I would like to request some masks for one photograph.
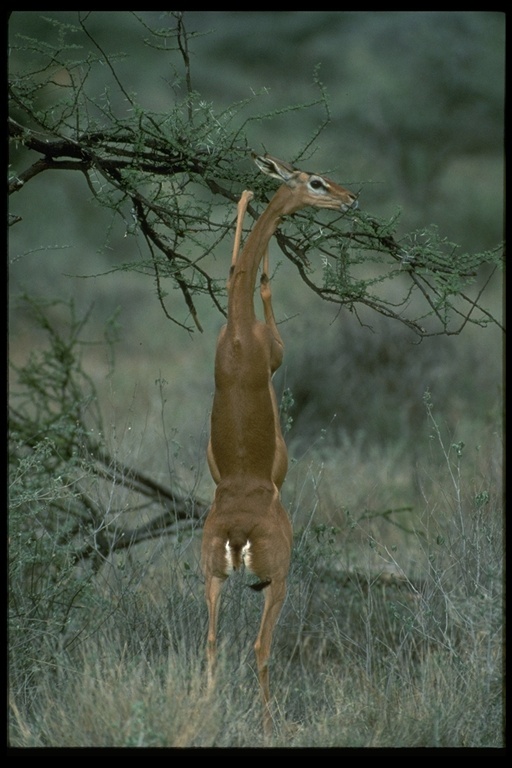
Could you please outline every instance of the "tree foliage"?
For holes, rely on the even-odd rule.
[[[11,41],[11,48],[23,54],[9,78],[9,135],[14,152],[8,191],[19,195],[36,176],[51,171],[80,172],[94,201],[123,220],[127,236],[136,239],[143,258],[114,268],[141,270],[154,276],[158,297],[166,317],[189,330],[202,329],[196,297],[207,294],[220,312],[224,312],[224,278],[219,282],[214,269],[216,253],[230,251],[234,221],[234,206],[243,188],[255,188],[257,203],[249,207],[249,214],[254,220],[272,192],[247,161],[249,150],[246,127],[253,121],[273,121],[278,113],[252,114],[250,99],[218,111],[194,90],[191,52],[195,35],[186,29],[186,13],[169,12],[167,28],[150,29],[143,17],[135,16],[147,48],[172,58],[172,104],[162,113],[149,108],[131,89],[123,68],[125,54],[117,54],[96,39],[89,12],[77,12],[76,24],[63,23],[54,18],[45,20],[54,27],[54,43],[19,35]],[[420,337],[438,334],[458,334],[469,323],[500,323],[485,306],[485,288],[502,261],[501,245],[482,253],[468,253],[443,238],[433,227],[398,236],[398,215],[384,221],[370,214],[362,193],[359,212],[337,216],[306,210],[284,223],[277,234],[278,247],[310,289],[321,298],[358,314],[364,307],[405,324]],[[325,111],[325,120],[295,158],[282,158],[303,166],[329,117],[328,96],[317,78],[318,102]],[[176,291],[180,294],[192,321],[182,323]],[[13,203],[10,224],[21,225]],[[102,69],[103,87],[98,87],[97,71]],[[311,267],[321,259],[322,270]],[[306,104],[287,109],[308,109]]]

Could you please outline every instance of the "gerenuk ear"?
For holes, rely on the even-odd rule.
[[[297,172],[291,165],[272,157],[267,154],[260,156],[253,153],[253,159],[257,166],[263,173],[279,180],[279,181],[287,183]]]

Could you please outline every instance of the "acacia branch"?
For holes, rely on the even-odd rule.
[[[362,213],[352,219],[350,231],[342,231],[336,221],[318,229],[328,233],[321,243],[312,242],[305,236],[291,236],[278,230],[275,236],[283,255],[294,264],[305,284],[323,300],[347,307],[352,311],[359,304],[405,325],[421,338],[434,335],[460,333],[468,322],[479,323],[474,314],[477,309],[489,320],[503,327],[480,303],[482,290],[474,301],[456,286],[451,296],[447,280],[467,280],[476,277],[476,271],[467,267],[461,259],[452,262],[441,253],[422,251],[420,245],[403,245],[377,220]],[[175,213],[159,201],[158,187],[149,197],[141,192],[141,186],[159,176],[170,177],[181,174],[185,186],[192,177],[201,180],[213,194],[237,204],[238,192],[222,182],[218,170],[223,158],[213,159],[202,152],[175,151],[154,120],[150,117],[139,121],[139,133],[127,126],[116,126],[110,131],[83,132],[78,139],[47,136],[40,132],[25,128],[10,118],[8,124],[11,138],[43,156],[9,182],[9,194],[18,191],[35,176],[47,170],[81,170],[91,190],[96,194],[89,175],[93,168],[131,201],[152,260],[159,301],[167,318],[188,330],[193,329],[176,320],[167,310],[156,251],[160,252],[171,265],[171,274],[180,290],[197,329],[203,330],[193,299],[194,292],[206,291],[220,311],[224,312],[218,300],[216,284],[209,274],[171,245],[172,238],[184,237],[194,217],[178,208]],[[387,299],[369,295],[369,282],[353,280],[348,271],[351,261],[347,258],[347,279],[326,285],[317,282],[308,275],[309,262],[306,253],[315,246],[325,258],[339,264],[344,260],[347,246],[358,248],[356,263],[363,263],[365,252],[378,255],[382,263],[398,263],[414,289],[423,297],[430,315],[436,319],[441,328],[426,329],[419,320],[405,317],[402,309],[410,298],[410,290],[395,307]],[[190,267],[204,281],[203,285],[195,284],[194,278],[186,278],[184,271]],[[448,314],[462,318],[455,329],[448,327]],[[172,234],[170,238],[162,236],[155,225],[159,222]],[[469,307],[465,313],[453,304],[457,297]],[[199,227],[204,229],[207,215],[197,217]],[[133,171],[141,173],[140,184],[134,180]],[[381,279],[393,278],[393,272],[389,271]],[[256,211],[252,209],[248,212],[256,219]],[[149,217],[150,213],[155,215],[155,224]],[[206,245],[203,257],[211,248]],[[12,224],[20,219],[12,216]]]
[[[64,157],[76,159],[90,167],[101,166],[102,171],[110,172],[133,169],[157,175],[172,175],[180,173],[204,173],[205,168],[199,158],[188,159],[183,153],[173,152],[164,141],[146,140],[145,145],[152,151],[136,150],[129,148],[137,143],[135,134],[126,130],[121,134],[116,131],[85,133],[81,134],[78,140],[67,138],[44,138],[40,132],[24,127],[9,117],[8,122],[8,131],[11,139],[18,141],[28,149],[35,151],[42,155],[48,166],[41,166],[40,171],[56,167],[49,161]],[[70,165],[71,169],[79,166]]]

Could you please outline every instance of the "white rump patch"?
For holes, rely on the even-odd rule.
[[[244,562],[244,564],[250,571],[251,567],[251,545],[249,541],[248,540],[242,550],[242,558]]]
[[[251,564],[251,545],[248,539],[246,543],[243,547],[241,552],[242,560],[245,566],[250,570]],[[231,546],[229,540],[227,540],[225,546],[225,551],[227,570],[232,572],[233,568],[233,560]]]

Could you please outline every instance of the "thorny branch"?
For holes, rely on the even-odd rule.
[[[63,485],[72,489],[72,496],[65,511],[66,525],[61,526],[64,533],[59,534],[58,541],[62,544],[75,540],[74,562],[89,560],[96,571],[108,556],[133,544],[153,539],[166,534],[178,533],[187,527],[199,525],[208,507],[206,502],[156,481],[145,473],[125,464],[113,456],[90,437],[86,437],[84,442],[74,448],[87,456],[88,474],[82,478],[80,470],[75,471],[63,459],[67,451],[53,454],[48,470],[60,477]],[[109,523],[108,510],[97,500],[98,493],[91,494],[88,480],[91,474],[140,498],[137,508],[132,504],[123,511],[163,509],[160,513],[146,516],[147,520],[132,528],[122,527]],[[28,417],[11,406],[9,414],[9,424],[14,456],[20,452],[15,446],[19,436],[23,435],[22,449],[24,453],[38,448],[40,436],[35,434]],[[73,433],[75,441],[88,434],[86,429],[82,428]],[[70,445],[68,453],[73,452]]]
[[[31,180],[45,171],[81,171],[91,192],[103,203],[109,196],[109,190],[118,192],[117,210],[126,220],[132,216],[145,241],[156,284],[158,299],[167,318],[190,332],[193,328],[177,320],[170,306],[164,281],[168,278],[181,293],[196,329],[202,330],[194,296],[206,293],[220,312],[226,314],[220,301],[222,290],[207,268],[200,266],[233,227],[215,220],[207,203],[192,210],[188,202],[195,193],[195,186],[207,188],[214,198],[237,203],[244,176],[233,169],[233,158],[246,155],[247,147],[235,147],[233,137],[220,148],[205,140],[212,125],[218,128],[218,117],[193,93],[188,35],[182,12],[170,13],[176,24],[172,41],[181,58],[185,76],[184,120],[170,129],[166,118],[142,112],[125,88],[111,60],[87,28],[88,12],[79,12],[80,29],[108,67],[117,88],[136,116],[134,121],[117,120],[109,110],[103,111],[111,127],[80,132],[77,127],[64,129],[65,119],[57,126],[34,112],[30,98],[14,85],[9,90],[10,99],[37,129],[8,118],[10,140],[39,155],[35,161],[9,179],[8,194],[20,191]],[[356,313],[361,306],[404,324],[419,337],[459,334],[468,323],[501,323],[482,305],[483,290],[495,271],[499,260],[497,250],[489,255],[490,273],[475,298],[467,294],[465,287],[478,278],[478,269],[487,262],[484,256],[472,269],[441,251],[429,259],[421,248],[397,241],[392,227],[361,212],[325,226],[310,218],[310,230],[297,224],[279,229],[276,238],[283,255],[294,264],[303,282],[322,299]],[[395,302],[372,290],[373,285],[400,278],[403,296]],[[355,279],[354,268],[368,261],[380,264],[380,276],[371,280]],[[307,253],[313,248],[321,254],[327,270],[322,279],[311,270]],[[410,317],[414,298],[419,297],[427,309],[416,311],[421,317]],[[104,191],[94,184],[98,177],[107,183]],[[122,213],[123,202],[130,201],[130,215]],[[10,223],[17,224],[22,219],[11,212]],[[82,93],[82,84],[73,86],[77,96]],[[249,214],[257,218],[256,208],[249,207]],[[212,232],[221,234],[212,244]],[[325,239],[316,233],[326,231]],[[199,251],[199,257],[188,254]]]
[[[218,180],[222,175],[218,164],[212,166],[211,159],[182,152],[171,151],[162,138],[145,134],[143,142],[128,129],[82,134],[78,140],[48,138],[9,119],[10,137],[43,156],[9,182],[9,194],[16,192],[37,175],[47,170],[78,170],[86,176],[90,189],[95,190],[89,174],[94,170],[131,200],[133,213],[147,244],[152,259],[159,300],[167,318],[185,327],[174,318],[165,305],[161,283],[162,277],[157,253],[162,255],[169,266],[165,274],[174,280],[180,290],[197,329],[202,330],[192,295],[199,288],[185,276],[185,270],[191,270],[202,279],[203,290],[208,293],[219,310],[223,311],[218,298],[215,282],[206,270],[172,246],[168,233],[177,227],[170,210],[159,203],[156,196],[151,199],[143,195],[124,173],[133,170],[156,177],[171,177],[181,174],[199,176],[214,194],[236,203],[237,194]],[[412,285],[423,297],[433,316],[437,317],[439,328],[433,332],[426,330],[419,321],[404,317],[402,304],[409,300],[409,293],[397,308],[347,280],[345,284],[327,285],[316,282],[310,275],[307,252],[312,246],[302,238],[279,230],[275,236],[283,253],[296,267],[303,281],[324,300],[344,306],[352,311],[358,303],[404,324],[420,337],[431,335],[460,333],[477,309],[490,321],[500,324],[480,303],[482,289],[475,300],[460,291],[458,296],[468,308],[464,311],[450,305],[451,314],[460,316],[460,322],[454,329],[447,326],[438,278],[444,275],[467,279],[473,278],[477,272],[464,270],[445,261],[427,265],[420,252],[412,254],[390,234],[382,232],[380,223],[371,217],[358,218],[366,226],[345,231],[331,227],[330,237],[336,244],[326,248],[318,243],[319,250],[334,258],[341,239],[349,246],[381,254],[400,265],[402,274],[407,274]],[[250,207],[249,212],[256,218],[256,210]],[[212,174],[217,167],[218,179]]]

